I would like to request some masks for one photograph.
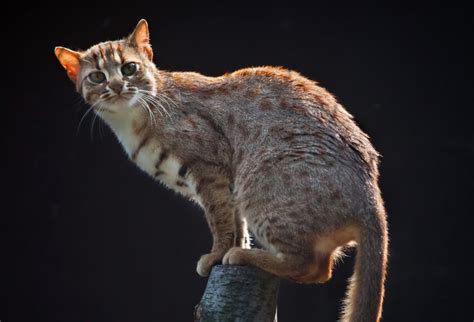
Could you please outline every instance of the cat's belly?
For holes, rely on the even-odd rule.
[[[176,157],[169,152],[163,150],[158,144],[150,143],[139,150],[134,157],[132,154],[131,158],[140,169],[147,173],[155,179],[163,183],[170,188],[200,203],[200,199],[196,192],[196,184],[192,174]]]

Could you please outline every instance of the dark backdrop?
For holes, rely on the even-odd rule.
[[[128,35],[140,18],[148,18],[157,66],[165,70],[196,71],[209,75],[218,75],[247,66],[283,65],[318,81],[336,95],[370,136],[381,155],[381,185],[389,214],[391,253],[383,321],[472,321],[471,239],[474,151],[471,59],[472,16],[466,8],[435,6],[393,8],[335,7],[315,3],[311,6],[278,7],[274,5],[242,4],[237,8],[228,5],[178,4],[172,6],[157,2],[127,6],[109,3],[108,8],[28,7],[4,12],[3,72],[2,135],[4,168],[1,237],[2,252],[1,321],[190,321],[206,282],[195,273],[195,264],[201,254],[207,252],[211,242],[202,211],[154,182],[129,162],[110,131],[96,122],[91,140],[91,118],[87,118],[77,132],[79,121],[85,109],[52,52],[55,45],[84,49],[95,43]],[[353,270],[353,254],[336,268],[333,279],[325,285],[303,286],[284,282],[280,292],[279,311],[280,321],[335,321],[348,278]]]

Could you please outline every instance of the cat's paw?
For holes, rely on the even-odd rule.
[[[211,253],[203,255],[202,255],[199,261],[198,261],[196,270],[199,275],[203,277],[204,277],[208,276],[211,270],[214,265],[219,263],[222,261],[223,253]]]
[[[240,247],[233,247],[224,255],[223,262],[224,265],[244,265],[248,263],[245,260],[245,250]]]

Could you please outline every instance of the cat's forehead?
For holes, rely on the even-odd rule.
[[[81,59],[84,63],[93,65],[101,69],[108,65],[120,65],[131,59],[139,59],[140,57],[135,48],[129,45],[129,43],[125,40],[119,40],[115,41],[108,41],[97,44],[91,47],[83,53]]]

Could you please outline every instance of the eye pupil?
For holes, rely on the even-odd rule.
[[[104,73],[100,72],[94,72],[90,74],[89,77],[90,80],[95,83],[100,83],[104,82],[106,78]]]
[[[131,62],[132,63],[128,63],[122,66],[121,70],[123,75],[128,76],[129,76],[135,73],[137,69],[137,67],[135,63]]]

